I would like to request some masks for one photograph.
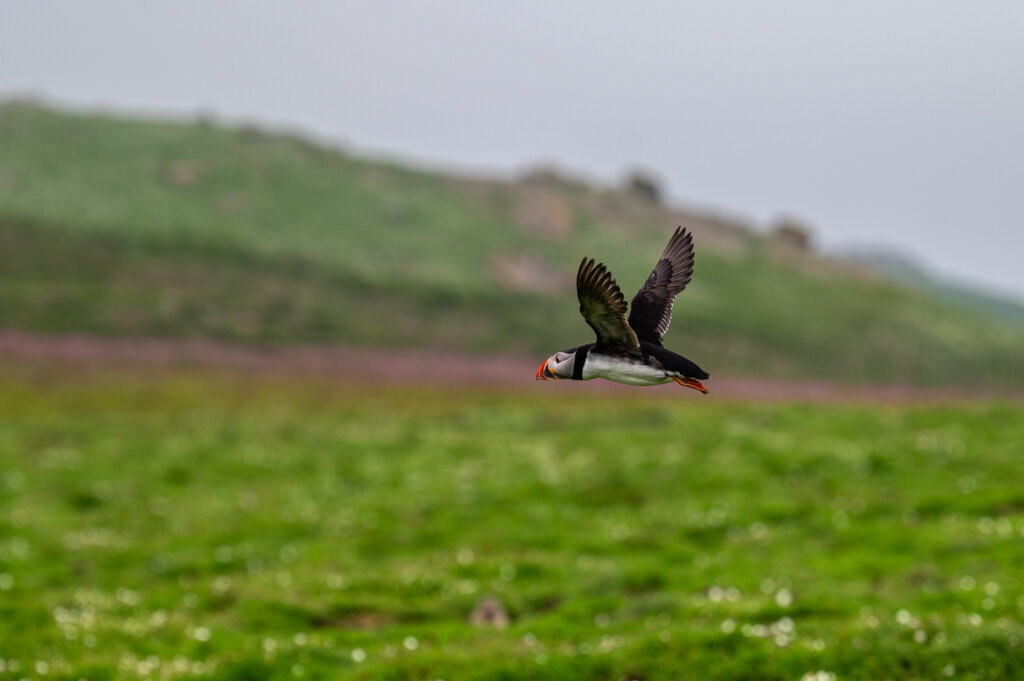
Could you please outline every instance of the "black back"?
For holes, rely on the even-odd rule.
[[[677,372],[683,376],[703,380],[709,378],[709,374],[690,360],[665,348],[660,344],[641,342],[640,346],[646,363],[651,364],[651,357],[659,362],[663,368],[669,371]]]

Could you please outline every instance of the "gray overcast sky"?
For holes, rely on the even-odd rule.
[[[410,159],[422,164],[511,174],[542,159],[599,180],[617,181],[628,167],[647,167],[659,175],[675,198],[767,223],[784,213],[812,222],[824,247],[882,244],[919,256],[938,271],[1024,297],[1024,2],[927,0],[834,2],[811,0],[687,2],[484,1],[248,2],[97,0],[78,2],[0,0],[0,96],[31,93],[67,105],[148,113],[192,115],[196,111],[296,127],[366,152]]]

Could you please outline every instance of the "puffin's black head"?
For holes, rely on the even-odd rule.
[[[568,379],[573,377],[577,348],[570,348],[570,349],[557,352],[542,363],[537,372],[536,377],[537,380],[545,380]]]

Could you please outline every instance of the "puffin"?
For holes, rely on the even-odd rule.
[[[692,361],[665,348],[662,339],[670,324],[674,298],[690,283],[694,268],[694,252],[692,236],[684,227],[677,227],[650,275],[632,300],[628,317],[625,297],[605,265],[584,257],[577,272],[576,285],[581,315],[597,336],[595,342],[556,352],[542,363],[536,373],[536,380],[572,379],[577,380],[604,379],[635,386],[648,386],[672,382],[708,394],[708,390],[701,381],[708,379],[709,374]]]

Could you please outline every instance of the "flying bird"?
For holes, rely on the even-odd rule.
[[[701,382],[710,375],[692,361],[663,347],[663,337],[670,324],[674,298],[691,282],[694,265],[693,237],[681,226],[674,233],[649,277],[633,299],[628,319],[626,301],[619,287],[604,264],[584,258],[578,270],[576,283],[581,315],[596,333],[596,342],[557,352],[542,363],[536,374],[537,380],[575,379],[580,380],[602,378],[630,385],[645,386],[672,382],[707,394],[708,390]]]

